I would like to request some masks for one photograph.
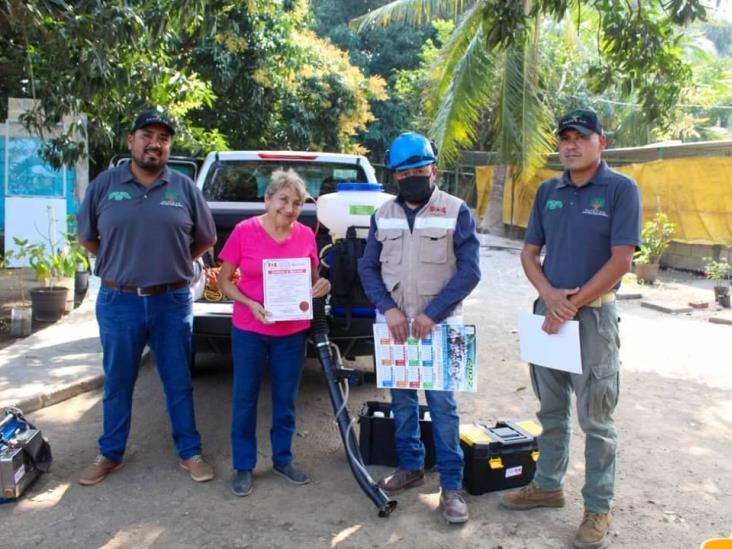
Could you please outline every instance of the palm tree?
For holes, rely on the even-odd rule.
[[[538,55],[540,15],[528,16],[532,2],[502,2],[504,9],[512,10],[514,19],[534,21],[531,26],[524,28],[520,36],[507,37],[491,26],[495,18],[488,13],[497,7],[495,3],[484,1],[467,2],[459,0],[396,0],[353,21],[360,29],[375,23],[388,24],[391,20],[423,25],[425,20],[441,18],[457,19],[458,23],[429,74],[429,84],[424,97],[425,114],[432,120],[430,133],[439,146],[441,164],[450,163],[459,158],[460,149],[474,144],[484,109],[494,104],[496,150],[502,161],[517,167],[519,173],[529,176],[541,163],[541,154],[552,149],[554,142],[550,131],[546,131],[551,114],[539,93]]]
[[[555,116],[549,104],[551,91],[542,89],[542,68],[540,59],[542,16],[559,21],[569,14],[579,22],[589,16],[597,21],[597,47],[606,62],[592,71],[590,84],[596,93],[616,84],[627,94],[637,93],[642,99],[644,117],[648,120],[657,119],[676,99],[688,72],[674,46],[677,36],[672,24],[681,25],[705,15],[701,0],[612,0],[602,3],[591,0],[395,0],[353,21],[358,30],[373,24],[388,24],[393,21],[420,24],[438,18],[457,20],[457,25],[430,72],[424,103],[427,115],[432,119],[431,134],[439,146],[441,164],[452,163],[460,157],[460,150],[474,144],[484,110],[491,108],[494,127],[494,149],[500,162],[510,166],[510,180],[528,179],[543,165],[545,153],[554,149],[553,122]],[[643,52],[634,52],[639,34],[642,38]]]

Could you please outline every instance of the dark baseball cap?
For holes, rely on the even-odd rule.
[[[153,124],[159,124],[165,126],[169,131],[171,135],[175,135],[175,126],[171,118],[163,111],[154,109],[145,111],[139,114],[135,120],[130,132],[133,133],[137,130]]]
[[[597,115],[593,110],[587,109],[577,109],[567,113],[559,119],[557,132],[555,133],[559,134],[566,129],[572,128],[585,135],[589,135],[594,132],[599,135],[603,135],[602,125]]]

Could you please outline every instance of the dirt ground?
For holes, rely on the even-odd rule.
[[[53,470],[34,484],[20,501],[0,506],[0,520],[7,535],[0,537],[2,548],[40,547],[269,548],[310,547],[367,548],[386,547],[429,548],[476,547],[490,549],[533,549],[569,547],[582,513],[583,435],[575,423],[566,487],[566,508],[512,512],[499,507],[499,492],[468,497],[472,519],[463,527],[447,526],[437,513],[438,485],[436,473],[430,473],[426,484],[397,496],[398,507],[388,519],[378,518],[375,508],[359,489],[345,461],[318,363],[307,363],[298,403],[298,432],[294,444],[296,459],[313,476],[311,485],[291,487],[271,472],[268,436],[271,412],[267,385],[260,398],[258,432],[260,460],[254,475],[254,494],[238,499],[229,493],[231,455],[229,441],[231,369],[227,358],[206,355],[195,383],[196,411],[207,457],[214,463],[218,477],[212,482],[197,486],[176,465],[162,393],[154,368],[149,364],[141,370],[125,467],[97,486],[85,488],[75,483],[79,471],[96,453],[95,441],[101,430],[101,392],[90,392],[31,415],[51,441],[55,457]],[[623,342],[620,403],[616,415],[619,436],[615,517],[609,546],[627,548],[696,548],[705,539],[732,533],[732,410],[729,342],[732,326],[708,324],[703,311],[677,317],[642,308],[636,299],[620,303]],[[525,365],[518,358],[517,312],[529,309],[534,294],[521,273],[516,251],[482,248],[483,281],[466,303],[466,321],[478,325],[479,392],[459,395],[459,409],[463,423],[532,418],[537,408]],[[680,273],[679,280],[664,275],[664,285],[641,288],[645,300],[652,294],[683,302],[699,292],[707,296],[705,281]],[[353,413],[367,400],[388,400],[388,393],[367,385],[352,388],[349,407]],[[390,471],[384,467],[369,467],[376,479]],[[628,282],[625,292],[636,290]]]

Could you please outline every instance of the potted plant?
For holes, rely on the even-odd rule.
[[[75,243],[75,236],[70,233],[65,233],[66,245],[58,248],[44,244],[30,244],[26,241],[17,241],[16,244],[27,257],[37,279],[43,282],[44,286],[30,290],[34,321],[54,322],[61,318],[64,312],[69,312],[73,306],[74,278],[79,265],[88,265],[86,257]]]
[[[705,261],[704,270],[706,278],[715,282],[714,288],[715,300],[721,305],[728,308],[730,307],[730,303],[729,286],[727,282],[730,272],[730,265],[726,259],[722,259],[718,261],[711,259]]]
[[[675,229],[675,225],[671,223],[665,214],[658,212],[652,219],[646,222],[642,230],[641,237],[641,249],[635,253],[634,258],[636,269],[636,276],[639,282],[654,283],[658,273],[661,257],[671,243],[671,238]]]

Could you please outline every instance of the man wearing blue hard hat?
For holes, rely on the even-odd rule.
[[[405,132],[396,138],[387,152],[385,162],[398,188],[397,196],[381,205],[372,217],[366,248],[359,262],[359,273],[365,292],[375,306],[397,342],[404,342],[409,336],[423,340],[439,322],[461,322],[461,304],[480,281],[479,244],[472,215],[464,201],[437,188],[436,146],[419,133]],[[441,489],[440,504],[444,518],[451,523],[465,523],[468,519],[468,508],[462,488],[463,456],[459,440],[459,418],[454,394],[449,391],[425,391],[431,419]],[[418,393],[413,389],[391,389],[395,430],[395,440],[399,463],[398,469],[378,484],[390,494],[424,483],[425,449],[420,437]]]

